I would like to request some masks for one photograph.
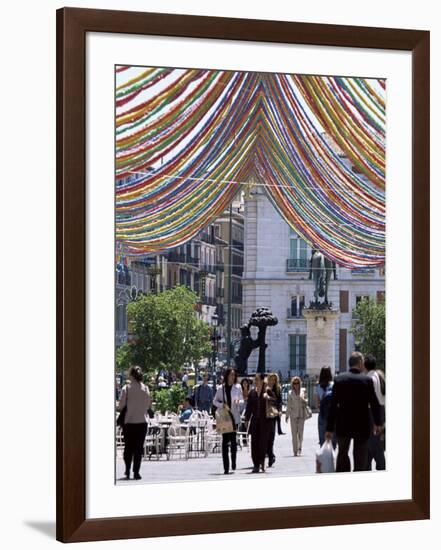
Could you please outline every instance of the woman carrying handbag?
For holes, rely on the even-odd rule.
[[[237,444],[237,429],[240,422],[240,406],[243,401],[242,388],[237,382],[237,374],[234,369],[228,368],[224,374],[222,386],[217,389],[213,402],[217,410],[216,415],[217,431],[222,434],[222,455],[224,471],[226,475],[230,473],[229,446],[231,450],[231,469],[236,471]],[[228,419],[227,412],[231,420],[231,425]]]
[[[268,454],[268,467],[272,467],[276,460],[274,452],[274,445],[276,426],[277,422],[280,418],[282,407],[281,391],[279,383],[279,379],[277,373],[270,373],[267,377],[267,392],[268,397],[267,404],[267,418],[272,420],[268,441],[267,456]]]

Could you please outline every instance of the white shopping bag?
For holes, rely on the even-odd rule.
[[[331,441],[326,440],[320,449],[316,454],[316,473],[331,473],[335,471],[334,458],[334,454],[332,445]]]

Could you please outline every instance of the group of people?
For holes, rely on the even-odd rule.
[[[333,378],[331,367],[323,367],[315,390],[318,410],[318,433],[320,447],[327,441],[331,441],[334,448],[338,447],[336,466],[337,473],[350,471],[349,447],[353,441],[353,471],[371,470],[373,461],[377,470],[385,470],[385,373],[377,369],[374,356],[353,352],[349,359],[349,370]],[[180,412],[180,420],[184,422],[189,419],[195,408],[213,413],[218,409],[225,408],[231,416],[232,430],[222,434],[222,457],[224,473],[229,474],[236,471],[239,430],[247,443],[246,432],[251,436],[251,456],[254,473],[264,472],[266,465],[271,468],[276,460],[274,449],[275,434],[284,435],[281,428],[282,406],[282,393],[278,375],[274,373],[267,374],[257,373],[252,381],[244,377],[239,385],[235,368],[226,368],[222,383],[213,391],[206,376],[191,397],[186,397]],[[125,476],[129,480],[132,463],[134,479],[141,479],[140,472],[144,441],[147,432],[148,412],[152,404],[148,386],[143,383],[143,375],[141,367],[133,366],[129,372],[130,384],[126,384],[122,389],[118,406],[118,411],[125,411],[123,421]],[[301,456],[305,421],[312,416],[300,377],[296,376],[292,378],[286,405],[285,417],[291,428],[293,456]]]
[[[253,466],[253,473],[264,472],[268,457],[268,468],[273,466],[276,460],[274,452],[274,444],[276,427],[279,435],[284,435],[281,429],[282,401],[282,394],[278,376],[275,372],[267,375],[260,373],[256,373],[252,385],[248,379],[243,379],[240,385],[237,381],[237,374],[234,369],[230,368],[225,371],[223,383],[217,390],[212,404],[218,409],[225,408],[230,412],[233,426],[233,430],[222,434],[222,453],[224,473],[229,475],[230,471],[229,452],[231,456],[231,471],[236,470],[237,442],[237,431],[242,425],[251,436],[251,455]],[[293,377],[291,384],[291,390],[288,396],[286,411],[286,421],[291,423],[291,427],[294,457],[301,454],[302,448],[304,422],[310,415],[310,411],[304,391],[301,387],[301,381],[299,377]]]
[[[333,381],[330,367],[324,367],[321,371],[316,393],[319,407],[318,430],[320,446],[327,440],[332,442],[334,448],[338,446],[336,465],[336,472],[348,472],[351,468],[349,453],[351,441],[353,442],[353,471],[360,471],[371,470],[374,462],[377,470],[385,470],[385,380],[383,371],[376,368],[376,360],[374,356],[370,355],[363,356],[360,352],[353,352],[349,359],[349,370],[336,376]]]

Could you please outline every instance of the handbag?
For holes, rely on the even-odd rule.
[[[311,418],[313,414],[312,415],[312,411],[309,405],[305,402],[304,403],[304,417],[306,420]]]
[[[271,403],[269,399],[267,399],[266,402],[266,418],[270,419],[275,418],[279,416],[279,411],[275,404]]]
[[[230,412],[224,407],[216,409],[216,432],[220,434],[230,433],[234,432],[234,426],[232,416]],[[223,387],[223,399],[224,403],[226,402],[225,397],[225,391]]]
[[[125,419],[127,411],[128,397],[128,386],[126,386],[126,404],[122,410],[121,410],[116,422],[117,426],[123,427],[125,423]]]

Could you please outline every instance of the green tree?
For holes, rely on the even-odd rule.
[[[130,367],[132,363],[132,352],[131,347],[129,343],[125,343],[116,350],[116,363],[117,371],[120,372],[127,371]]]
[[[210,352],[209,328],[206,323],[197,319],[195,312],[195,305],[197,301],[197,295],[183,286],[179,286],[173,289],[156,294],[145,295],[127,305],[127,309],[129,324],[129,332],[134,335],[133,342],[128,347],[131,363],[140,365],[145,372],[156,373],[162,368],[175,372],[180,371],[184,364],[199,361]]]
[[[163,415],[166,411],[177,412],[179,406],[183,401],[186,394],[185,389],[181,385],[177,384],[173,384],[170,388],[163,388],[153,391],[153,401],[155,405],[155,410],[160,411]]]
[[[377,303],[373,298],[366,298],[359,301],[354,311],[354,319],[352,329],[357,347],[363,354],[373,354],[376,358],[378,367],[384,370],[385,366],[385,304],[381,301]]]

